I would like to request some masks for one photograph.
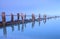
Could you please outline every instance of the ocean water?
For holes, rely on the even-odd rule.
[[[25,23],[27,24],[22,24],[10,25],[6,27],[0,28],[0,39],[60,39],[60,18],[55,18],[51,19],[47,19],[45,23],[43,20],[39,22],[34,21],[36,22]],[[7,19],[8,22],[10,20],[8,16]],[[16,16],[15,19],[17,19]]]

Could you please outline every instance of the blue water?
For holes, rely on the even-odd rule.
[[[47,19],[45,24],[43,21],[40,21],[40,25],[39,26],[39,22],[34,22],[36,23],[33,22],[25,24],[23,24],[11,25],[7,27],[0,28],[0,39],[60,39],[60,18],[55,18],[53,19],[48,19],[50,20]],[[33,23],[33,24],[32,25],[32,23]]]

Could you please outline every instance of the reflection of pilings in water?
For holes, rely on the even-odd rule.
[[[34,26],[35,22],[32,22],[32,28],[34,28]]]
[[[12,33],[14,30],[14,26],[15,25],[11,24],[12,29]]]
[[[5,12],[2,12],[2,23],[4,27],[6,22]]]
[[[20,32],[20,23],[18,23],[18,29]]]
[[[26,22],[25,24],[25,29],[26,27]]]
[[[5,26],[3,26],[3,32],[4,36],[7,36],[7,31]]]
[[[47,18],[46,14],[43,15],[44,20],[43,21],[45,25],[46,22],[46,16]]]
[[[13,23],[14,18],[12,12],[11,14],[11,21],[12,33],[14,30],[14,24],[13,26],[14,21]]]
[[[40,20],[39,22],[39,27],[40,25]]]
[[[22,24],[21,32],[22,31],[23,33],[24,29],[24,24]]]

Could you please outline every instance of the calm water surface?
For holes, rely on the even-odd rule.
[[[23,24],[11,25],[7,27],[0,28],[0,39],[60,39],[60,18],[56,18],[54,19],[50,19],[48,20],[47,18],[46,22],[42,21],[41,20],[39,24],[39,22],[34,22],[36,23],[33,22],[25,24]]]

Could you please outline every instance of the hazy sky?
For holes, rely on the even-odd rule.
[[[19,12],[23,12],[27,14],[35,13],[36,14],[41,13],[42,14],[46,13],[44,14],[56,15],[60,15],[60,0],[0,0],[0,13],[3,11],[5,11],[7,15],[9,13],[10,15],[11,12],[15,14]]]

